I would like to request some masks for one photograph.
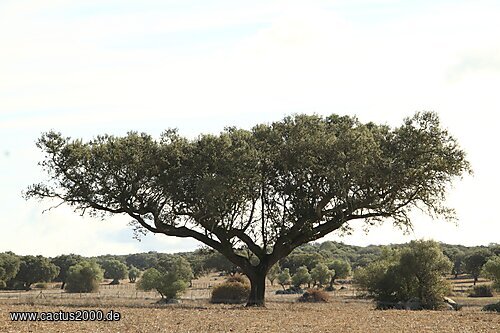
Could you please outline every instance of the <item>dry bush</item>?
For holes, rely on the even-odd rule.
[[[211,303],[218,303],[233,304],[244,303],[248,299],[250,291],[250,285],[237,282],[225,282],[213,288],[212,293],[211,299]]]
[[[249,280],[243,275],[238,273],[228,277],[225,282],[228,283],[240,283],[245,285],[249,285]]]
[[[308,289],[302,296],[298,298],[299,303],[300,302],[310,302],[314,303],[323,302],[327,302],[329,301],[329,297],[328,293],[323,290],[315,289]]]

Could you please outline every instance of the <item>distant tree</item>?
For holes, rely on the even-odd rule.
[[[70,267],[75,265],[84,260],[80,255],[70,254],[68,255],[61,255],[51,259],[52,263],[59,267],[59,273],[55,279],[55,281],[62,282],[61,289],[64,289],[68,272]]]
[[[311,271],[310,275],[313,283],[314,284],[321,288],[322,286],[330,281],[332,276],[334,273],[333,271],[329,269],[327,265],[323,263],[318,263]]]
[[[482,270],[482,274],[486,277],[492,280],[493,280],[493,287],[498,290],[500,290],[500,256],[496,254],[496,256],[490,258],[484,265]]]
[[[140,253],[128,255],[125,260],[127,265],[136,267],[141,270],[145,270],[149,268],[156,267],[156,266],[158,262],[158,253],[153,251],[151,251],[147,253]]]
[[[25,290],[29,290],[31,285],[32,284],[38,282],[48,282],[53,280],[59,273],[59,268],[52,263],[46,258],[42,256],[31,256],[30,255],[21,257],[20,265],[19,270],[15,278],[18,281],[23,282]]]
[[[14,278],[17,274],[19,270],[20,262],[20,258],[12,252],[6,252],[4,253],[0,253],[0,290],[6,287],[8,281]]]
[[[453,211],[443,206],[446,192],[453,180],[470,171],[464,152],[453,137],[441,126],[436,112],[421,112],[392,128],[384,124],[363,123],[354,117],[342,116],[294,115],[272,123],[255,125],[251,130],[228,128],[218,135],[207,134],[191,139],[182,137],[174,130],[168,130],[157,140],[146,134],[130,133],[122,137],[102,135],[88,141],[72,140],[55,132],[44,133],[36,144],[45,154],[40,166],[48,173],[49,181],[28,187],[25,197],[58,199],[89,215],[126,214],[134,220],[137,228],[169,236],[193,238],[216,250],[244,272],[251,282],[251,290],[247,305],[263,306],[267,271],[276,263],[301,245],[322,238],[336,230],[347,230],[356,219],[373,226],[375,220],[390,219],[395,225],[405,228],[411,227],[410,213],[416,206],[436,217],[453,218]],[[241,254],[241,247],[246,247],[254,256]],[[258,258],[256,266],[251,263],[254,257]]]
[[[355,273],[355,282],[370,292],[379,303],[394,305],[398,302],[405,302],[413,298],[417,298],[424,309],[434,309],[438,308],[449,289],[449,285],[442,277],[449,272],[452,266],[451,262],[443,253],[437,243],[432,241],[412,241],[408,246],[392,253],[384,258],[369,265],[365,268],[357,269]]]
[[[451,260],[452,260],[453,265],[452,270],[452,274],[456,277],[454,278],[458,278],[458,275],[462,274],[464,272],[465,264],[464,262],[465,258],[465,253],[461,251],[457,251],[453,256]]]
[[[319,253],[315,252],[308,253],[293,253],[284,258],[280,262],[280,266],[283,268],[289,268],[291,274],[295,274],[295,273],[299,267],[304,266],[310,271],[319,263],[324,262],[324,258]]]
[[[74,293],[85,293],[94,292],[98,291],[100,282],[103,280],[104,273],[101,267],[94,261],[83,261],[79,263],[70,267],[67,272],[65,289],[69,292]]]
[[[277,278],[280,272],[280,268],[279,264],[274,264],[268,272],[267,275],[267,277],[273,287],[274,283],[274,282]]]
[[[155,290],[156,290],[156,288],[161,286],[161,282],[162,274],[155,268],[150,268],[143,272],[139,281],[136,285],[137,289],[146,291]]]
[[[230,261],[220,253],[214,251],[210,251],[212,252],[206,256],[204,260],[204,266],[208,269],[228,273],[228,274],[232,273],[236,273],[238,270],[237,266]]]
[[[185,290],[193,276],[189,263],[183,257],[179,257],[168,261],[163,262],[159,269],[151,268],[145,271],[137,284],[137,288],[144,291],[155,290],[158,292],[165,301],[178,298],[179,294]]]
[[[471,274],[474,280],[473,284],[476,285],[481,272],[483,266],[488,260],[491,254],[488,250],[484,249],[479,249],[465,257],[464,261],[465,265],[465,272]]]
[[[278,283],[282,286],[283,290],[285,290],[285,286],[291,284],[291,277],[290,273],[289,268],[284,268],[278,275],[277,279]]]
[[[129,280],[131,283],[135,283],[137,278],[140,276],[141,271],[137,268],[133,266],[131,266],[128,272],[128,276]]]
[[[184,257],[189,263],[191,267],[194,277],[194,278],[198,278],[206,274],[207,270],[205,262],[205,255],[202,254],[199,250],[199,249],[191,253],[184,255]]]
[[[325,251],[330,251],[328,252],[335,251],[337,248],[335,242],[330,241],[326,241],[322,243],[321,242],[319,249]]]
[[[336,279],[344,279],[348,277],[351,273],[351,267],[349,263],[347,261],[343,260],[334,260],[328,264],[328,268],[332,270],[334,274],[332,276],[330,282],[330,287],[333,287],[333,283],[334,284]]]
[[[119,281],[120,279],[124,279],[126,278],[128,274],[128,270],[126,265],[120,261],[115,259],[110,259],[112,260],[107,260],[103,261],[101,265],[104,270],[104,277],[108,279],[112,279],[114,280],[110,283],[115,285],[120,283]]]
[[[311,276],[306,266],[302,266],[297,269],[295,273],[292,277],[292,283],[295,287],[299,288],[304,284],[308,284],[308,286],[311,282]]]

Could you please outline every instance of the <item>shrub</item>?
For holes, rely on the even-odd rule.
[[[469,294],[469,297],[493,297],[493,293],[492,288],[490,285],[475,285],[473,289]]]
[[[250,285],[244,284],[237,282],[225,282],[213,288],[212,293],[211,299],[211,303],[220,303],[233,304],[244,303],[248,299],[250,292]]]
[[[498,290],[500,291],[500,256],[498,255],[494,257],[490,259],[489,259],[483,267],[482,273],[485,277],[490,278],[493,282],[493,287]]]
[[[140,275],[141,271],[137,268],[135,266],[131,266],[128,272],[128,276],[130,284],[131,283],[135,283],[137,279]]]
[[[482,310],[485,311],[491,311],[500,312],[500,302],[496,302],[498,303],[489,304],[483,307]]]
[[[322,263],[318,263],[311,271],[311,278],[312,282],[320,287],[321,287],[330,281],[335,272],[329,269],[326,264]]]
[[[75,293],[82,292],[95,292],[99,289],[99,284],[103,279],[103,271],[99,265],[95,262],[91,261],[84,261],[70,267],[67,274],[66,283],[65,289],[69,292]]]
[[[102,266],[104,269],[104,277],[108,279],[113,279],[113,281],[109,284],[111,284],[115,285],[120,283],[119,280],[122,279],[126,278],[128,274],[128,270],[126,265],[120,261],[115,259],[109,259],[111,260],[107,260],[103,261]]]
[[[452,264],[443,254],[437,243],[430,241],[413,241],[405,248],[399,251],[393,251],[384,258],[370,264],[365,268],[360,269],[355,272],[355,281],[362,287],[366,288],[379,304],[396,304],[414,299],[418,300],[422,309],[437,309],[441,306],[443,297],[450,292],[450,284],[443,280],[442,276],[450,271]]]
[[[311,281],[311,276],[306,266],[302,266],[297,269],[296,273],[292,276],[292,282],[293,286],[300,288],[302,284],[309,284]]]
[[[150,268],[144,272],[136,287],[138,289],[146,291],[155,290],[161,295],[162,299],[170,300],[178,298],[180,293],[182,293],[187,287],[187,283],[182,280],[177,278],[174,274],[166,272],[161,272],[154,268]]]
[[[187,284],[193,277],[192,271],[188,261],[181,257],[174,257],[159,264],[159,269],[151,268],[144,272],[136,287],[138,289],[147,291],[155,289],[166,302],[178,298],[180,293],[181,293],[187,288],[188,284]]]
[[[302,296],[298,298],[299,303],[300,302],[315,302],[313,303],[322,302],[328,302],[329,298],[329,297],[328,293],[322,290],[316,289],[308,289]]]
[[[237,273],[231,276],[229,276],[226,280],[227,283],[239,283],[249,285],[249,280],[243,275]]]
[[[48,282],[54,279],[59,273],[59,268],[49,261],[50,260],[42,256],[33,256],[30,255],[21,257],[19,268],[15,280],[23,282],[26,290],[29,290],[31,285],[38,282]]]
[[[283,290],[285,290],[285,285],[290,285],[291,281],[291,276],[289,270],[289,268],[285,268],[284,270],[279,273],[277,279],[278,279],[278,283],[282,286]]]

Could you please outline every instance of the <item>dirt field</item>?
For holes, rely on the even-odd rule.
[[[461,291],[467,289],[462,287],[470,282],[466,280],[454,281],[456,295],[452,298],[465,306],[462,311],[433,311],[375,310],[372,302],[355,297],[357,293],[349,284],[346,289],[331,293],[331,301],[326,304],[303,304],[295,302],[297,295],[275,295],[274,291],[280,287],[269,287],[266,296],[267,308],[263,309],[252,308],[248,309],[240,305],[214,305],[208,303],[209,287],[221,282],[223,278],[212,275],[196,281],[193,286],[184,294],[181,304],[157,306],[158,294],[137,292],[133,284],[124,283],[118,286],[110,286],[103,284],[99,293],[91,294],[70,294],[61,292],[56,285],[51,285],[40,294],[40,290],[24,291],[0,291],[0,332],[119,332],[123,333],[136,332],[287,332],[410,332],[414,333],[425,332],[500,332],[500,314],[482,312],[481,307],[486,304],[500,301],[500,297],[488,298],[469,298]],[[42,312],[75,311],[80,310],[113,310],[121,313],[121,320],[113,322],[14,322],[10,317],[11,311],[37,311]]]
[[[0,332],[120,332],[124,333],[133,332],[299,332],[469,332],[500,332],[500,315],[495,313],[486,313],[470,308],[459,312],[449,311],[413,311],[391,310],[384,311],[374,310],[370,303],[362,301],[350,301],[339,297],[326,304],[306,304],[279,302],[269,302],[266,309],[247,309],[241,306],[221,306],[202,304],[165,306],[160,308],[136,308],[126,307],[98,308],[106,311],[110,309],[120,312],[122,319],[116,322],[12,322],[9,316],[9,311],[77,311],[75,307],[0,304]]]

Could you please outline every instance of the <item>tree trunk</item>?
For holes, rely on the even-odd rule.
[[[65,283],[67,282],[63,281],[61,287],[61,289],[64,289],[65,285]]]
[[[259,274],[257,271],[256,274],[250,278],[251,288],[249,297],[246,305],[247,307],[252,306],[256,306],[265,307],[265,284],[266,274]]]

